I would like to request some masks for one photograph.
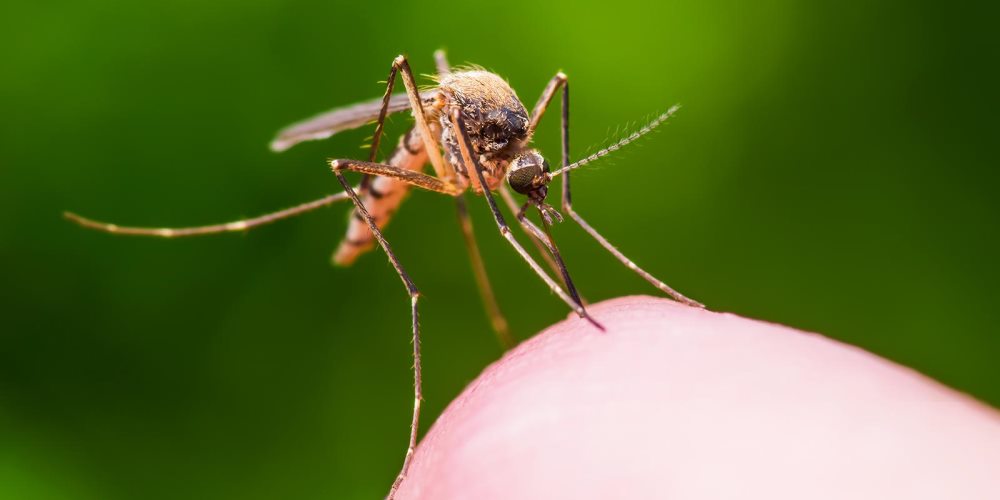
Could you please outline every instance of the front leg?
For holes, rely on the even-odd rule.
[[[551,291],[558,296],[575,312],[582,318],[586,319],[599,329],[604,330],[602,326],[588,314],[582,304],[571,297],[549,276],[514,237],[504,219],[491,192],[487,189],[483,189],[483,193],[490,208],[502,236],[508,241],[531,268],[549,287]],[[481,186],[487,186],[481,165],[471,154],[471,145],[466,128],[459,109],[455,108],[450,114],[452,125],[456,131],[456,136],[463,161],[467,171],[474,171]]]

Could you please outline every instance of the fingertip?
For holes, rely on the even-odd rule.
[[[970,497],[1000,490],[1000,415],[994,410],[910,370],[869,353],[816,334],[651,297],[615,298],[587,309],[607,330],[600,334],[587,320],[573,316],[523,343],[484,371],[444,412],[417,449],[410,475],[397,498],[478,498],[679,498],[758,497],[776,498],[863,497]]]

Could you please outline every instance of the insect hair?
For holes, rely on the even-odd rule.
[[[632,131],[636,130],[652,120],[652,118],[658,116],[658,113],[651,113],[642,120],[636,120],[618,124],[613,127],[608,127],[605,137],[601,142],[590,145],[581,157],[584,158],[605,149],[609,148],[631,135]],[[616,160],[621,159],[617,156],[613,158],[603,158],[604,166],[609,166],[614,165]],[[635,147],[641,146],[642,142],[636,142]]]
[[[681,106],[675,105],[655,118],[639,129],[614,143],[567,166],[559,169],[551,173],[549,177],[554,177],[570,170],[576,169],[593,162],[614,152],[635,141],[641,137],[651,132],[674,114]]]
[[[436,89],[441,82],[443,75],[437,73],[429,74],[425,73],[420,75],[424,79],[431,81],[433,84],[429,85],[419,86],[418,88],[422,93],[425,89],[429,91]],[[455,73],[475,71],[479,71],[488,72],[489,70],[480,65],[469,63],[463,63],[465,64],[454,65],[450,67],[450,72]]]

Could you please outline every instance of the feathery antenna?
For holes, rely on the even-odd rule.
[[[559,169],[551,173],[548,177],[553,178],[561,174],[588,164],[612,153],[618,150],[646,134],[650,132],[669,118],[680,108],[680,105],[675,105],[638,130],[628,136],[613,144],[567,166]]]

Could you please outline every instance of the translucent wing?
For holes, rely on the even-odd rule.
[[[279,132],[277,136],[270,144],[271,149],[276,152],[284,151],[303,141],[325,139],[341,131],[356,128],[364,125],[377,119],[382,103],[382,97],[372,100],[331,110],[287,127]],[[387,113],[393,113],[410,109],[410,103],[405,93],[391,95]],[[425,103],[436,96],[437,90],[421,91],[421,98]]]

